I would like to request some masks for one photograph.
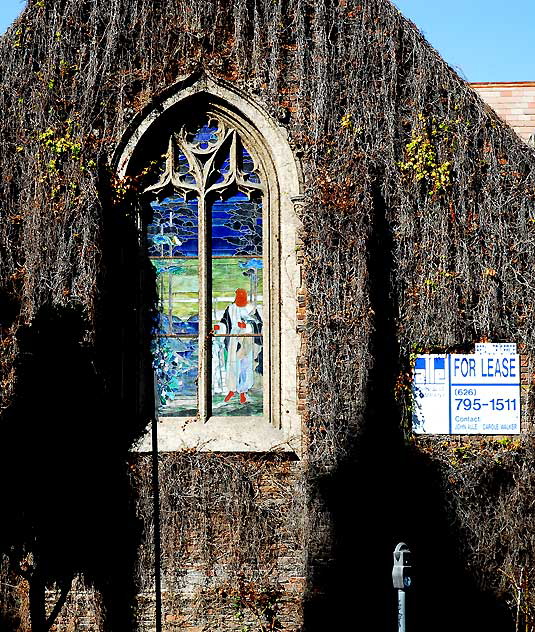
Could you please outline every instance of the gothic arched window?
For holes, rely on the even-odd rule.
[[[153,348],[160,417],[198,417],[204,421],[215,416],[262,416],[269,412],[269,393],[264,376],[269,373],[269,345],[264,343],[264,336],[269,332],[267,279],[264,273],[263,245],[267,240],[263,200],[266,194],[265,177],[258,159],[252,155],[239,133],[215,114],[208,113],[183,125],[171,134],[157,181],[144,190],[151,198],[152,217],[147,229],[149,255],[156,271],[159,305]]]
[[[183,81],[136,118],[116,160],[119,177],[150,173],[141,193],[140,236],[152,264],[158,292],[158,317],[154,327],[153,352],[158,407],[157,438],[159,450],[195,449],[225,451],[263,451],[275,449],[299,451],[300,423],[297,402],[297,356],[300,342],[296,330],[297,290],[301,282],[296,257],[296,205],[300,199],[301,178],[284,129],[271,119],[247,94],[203,76]],[[152,446],[148,434],[136,449],[147,450]]]

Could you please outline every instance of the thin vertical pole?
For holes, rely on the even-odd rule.
[[[155,584],[155,628],[156,632],[162,632],[162,607],[161,584],[161,545],[160,522],[160,507],[159,474],[158,444],[157,431],[158,419],[156,415],[152,421],[152,475],[153,497],[154,546],[154,562]]]
[[[404,590],[398,590],[398,632],[405,632],[406,612],[406,594]]]

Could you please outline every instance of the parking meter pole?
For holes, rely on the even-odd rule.
[[[405,626],[406,614],[406,608],[405,599],[406,595],[404,590],[398,590],[398,632],[405,632],[406,630]]]
[[[399,543],[394,550],[394,563],[392,572],[393,586],[398,592],[398,632],[405,632],[406,616],[406,590],[411,586],[411,580],[410,551],[408,547],[405,543]]]

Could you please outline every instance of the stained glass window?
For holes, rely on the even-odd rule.
[[[196,125],[185,125],[171,136],[155,183],[146,189],[151,208],[151,220],[147,227],[148,252],[155,269],[158,294],[158,314],[154,329],[153,352],[160,417],[199,417],[205,420],[213,416],[262,416],[266,404],[264,378],[267,361],[264,352],[266,328],[263,246],[263,204],[265,192],[259,165],[236,130],[208,114],[204,122]]]

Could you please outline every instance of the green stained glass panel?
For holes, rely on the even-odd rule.
[[[221,319],[227,307],[235,301],[235,294],[237,289],[244,289],[247,294],[247,303],[250,311],[258,310],[259,318],[263,319],[263,278],[262,259],[256,258],[237,258],[230,257],[212,259],[212,315],[213,325],[217,324]]]
[[[198,275],[198,262],[197,258],[187,259],[159,259],[153,258],[152,263],[156,269],[158,298],[158,309],[160,316],[160,334],[198,334],[199,292]]]

